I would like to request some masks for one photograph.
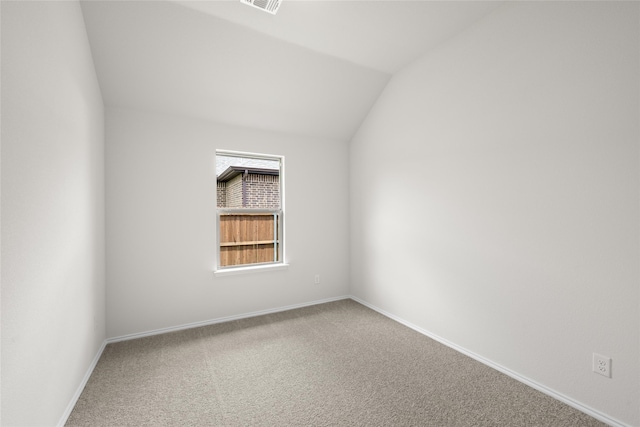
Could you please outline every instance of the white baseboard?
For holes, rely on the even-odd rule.
[[[157,335],[172,332],[220,323],[243,319],[295,309],[351,298],[348,296],[340,296],[326,299],[309,302],[269,309],[235,315],[202,321],[179,325],[177,326],[157,329],[139,333],[129,334],[107,339],[107,343],[112,343]]]
[[[479,362],[507,375],[512,378],[572,407],[596,419],[614,427],[632,427],[626,424],[560,393],[491,361],[483,357],[453,343],[441,337],[421,328],[399,317],[385,311],[355,296],[350,296],[351,299],[369,308],[418,332]]]
[[[614,427],[632,427],[600,412],[519,374],[508,369],[447,340],[421,328],[399,317],[385,311],[355,296],[341,296],[321,300],[269,309],[186,324],[173,327],[164,328],[106,339],[101,346],[88,369],[77,390],[58,423],[58,427],[63,427],[71,413],[103,352],[107,344],[193,328],[280,312],[300,308],[346,299],[351,299],[377,312],[449,347],[506,375],[603,422]]]
[[[173,327],[164,328],[106,339],[101,346],[89,367],[75,393],[58,423],[56,427],[63,427],[67,421],[80,396],[95,368],[107,344],[167,333],[182,330],[219,323],[248,318],[268,314],[291,310],[350,298],[349,296],[342,296],[281,307],[219,318],[204,321],[185,324]]]
[[[97,352],[85,374],[81,382],[68,405],[60,419],[57,425],[59,427],[64,427],[68,419],[80,396],[85,387],[97,364],[106,346],[107,342],[105,339]]]

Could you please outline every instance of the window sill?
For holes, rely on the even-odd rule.
[[[229,268],[214,270],[214,276],[223,276],[243,274],[262,272],[268,271],[285,270],[289,268],[289,264],[283,263],[279,263],[277,264],[262,265],[250,266],[245,266],[241,267]]]

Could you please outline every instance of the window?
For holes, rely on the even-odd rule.
[[[247,266],[283,263],[284,235],[284,196],[283,187],[284,157],[278,156],[217,150],[216,154],[217,208],[217,270]]]

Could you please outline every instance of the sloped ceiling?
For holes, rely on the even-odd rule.
[[[284,0],[278,14],[274,16],[234,1],[126,1],[89,0],[81,2],[85,23],[105,104],[178,114],[241,126],[348,141],[354,134],[393,73],[489,13],[500,4],[495,2],[423,1],[306,1]]]

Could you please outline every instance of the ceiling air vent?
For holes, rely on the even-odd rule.
[[[240,0],[241,3],[249,5],[275,15],[278,10],[280,6],[281,0]]]

